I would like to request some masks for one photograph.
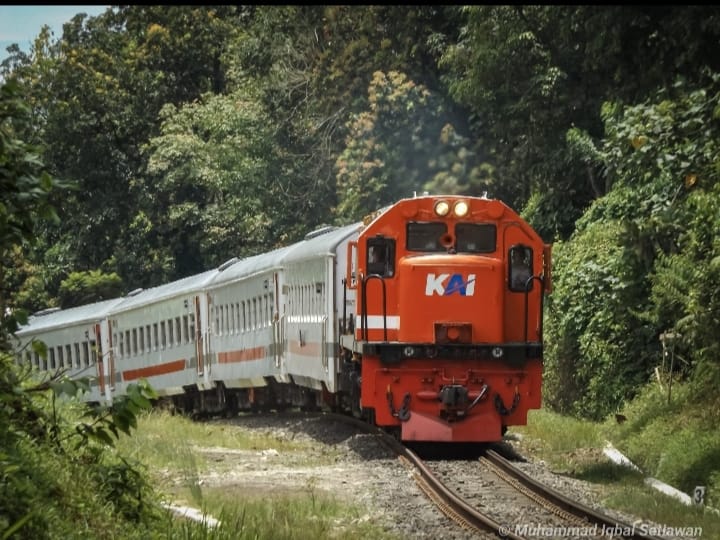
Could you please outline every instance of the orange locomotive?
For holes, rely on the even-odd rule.
[[[502,202],[485,198],[428,196],[402,200],[370,221],[349,249],[347,287],[357,292],[356,314],[353,334],[340,337],[349,359],[354,361],[359,374],[361,408],[378,426],[399,429],[402,441],[488,442],[500,440],[509,425],[525,425],[528,410],[541,407],[543,296],[550,292],[550,248],[524,220]]]

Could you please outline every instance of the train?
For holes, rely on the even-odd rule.
[[[34,314],[16,333],[16,360],[43,377],[90,378],[91,383],[82,400],[105,404],[126,393],[128,386],[144,378],[162,401],[188,414],[234,414],[244,411],[327,408],[360,417],[408,442],[486,443],[500,441],[510,425],[526,425],[528,410],[540,408],[543,364],[543,302],[551,290],[551,244],[546,244],[535,230],[504,202],[484,196],[440,196],[424,194],[400,200],[349,226],[323,226],[307,234],[300,242],[245,258],[233,258],[213,269],[152,288],[135,290],[122,297],[66,309],[51,308]],[[30,345],[33,340],[44,341],[48,354],[40,356]]]

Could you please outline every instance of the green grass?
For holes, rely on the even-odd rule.
[[[118,444],[118,451],[144,464],[167,502],[195,507],[222,523],[214,529],[188,519],[176,518],[170,534],[171,538],[254,539],[262,538],[296,540],[329,538],[358,539],[365,538],[394,539],[374,524],[363,509],[339,499],[336,495],[319,491],[311,479],[307,485],[292,491],[281,489],[262,489],[252,486],[239,485],[211,486],[199,482],[201,476],[210,470],[221,473],[234,467],[230,457],[225,464],[220,453],[217,461],[201,450],[216,447],[233,451],[247,451],[259,454],[264,450],[275,449],[283,458],[283,466],[318,466],[333,463],[339,451],[318,452],[316,448],[309,453],[310,444],[256,433],[226,423],[196,422],[161,411],[153,411],[140,419],[132,437],[122,437]]]
[[[711,506],[717,500],[720,487],[720,436],[717,429],[707,430],[706,417],[700,421],[692,412],[692,408],[682,406],[683,388],[676,389],[675,400],[668,404],[666,395],[659,395],[652,387],[622,412],[628,420],[619,425],[614,416],[602,424],[566,417],[547,410],[530,411],[527,426],[513,428],[512,433],[519,433],[523,438],[518,444],[521,452],[530,454],[547,462],[553,471],[601,485],[605,498],[604,505],[671,527],[701,527],[703,538],[720,538],[720,516],[709,509],[688,506],[644,484],[645,476],[652,476],[688,493],[697,485],[706,485],[708,489],[707,502]],[[645,471],[640,473],[613,463],[601,453],[606,441],[610,442]],[[662,531],[655,531],[655,536],[662,536]]]
[[[371,515],[362,512],[360,508],[347,506],[331,498],[318,494],[310,484],[305,491],[292,495],[273,495],[260,497],[245,492],[240,485],[231,489],[217,488],[206,490],[205,507],[222,522],[207,538],[232,539],[243,539],[268,538],[281,540],[328,539],[359,539],[373,538],[390,540],[397,537],[389,535],[371,523]],[[192,532],[199,527],[195,524],[186,524],[184,528]],[[227,506],[228,498],[236,500],[237,504]],[[187,538],[198,538],[192,535]]]

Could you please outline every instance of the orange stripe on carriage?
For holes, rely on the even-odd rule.
[[[222,364],[256,360],[264,358],[266,356],[265,347],[260,346],[254,348],[218,353],[218,363]]]
[[[145,377],[149,377],[173,373],[185,369],[186,365],[186,360],[184,359],[174,361],[165,363],[141,368],[124,371],[122,375],[124,381],[129,381]]]

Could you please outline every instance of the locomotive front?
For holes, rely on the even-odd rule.
[[[361,407],[373,411],[376,423],[382,427],[399,427],[402,441],[486,442],[500,440],[507,426],[526,424],[528,410],[540,407],[542,364],[542,295],[549,290],[550,249],[520,217],[500,201],[467,197],[421,197],[403,200],[378,216],[361,233],[357,242],[359,290],[355,339],[362,344],[361,367]]]

